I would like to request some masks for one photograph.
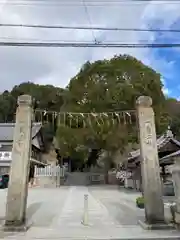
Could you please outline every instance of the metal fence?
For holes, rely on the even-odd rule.
[[[59,166],[53,166],[49,165],[43,168],[41,168],[35,167],[35,177],[39,177],[41,176],[45,177],[47,176],[51,177],[56,176],[64,177],[65,172],[65,168],[63,166],[62,168]]]

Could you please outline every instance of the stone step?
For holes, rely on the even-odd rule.
[[[179,240],[179,233],[175,231],[146,231],[138,226],[132,226],[106,227],[108,226],[103,227],[95,226],[97,227],[86,226],[80,225],[82,226],[67,226],[55,228],[31,227],[27,233],[11,234],[10,238],[5,236],[0,235],[0,239],[20,239],[18,240],[27,239],[37,239],[35,240],[42,239],[40,240],[46,239],[50,240],[51,239],[56,240],[54,239],[66,240],[70,239],[75,240],[116,240],[132,240],[130,239],[137,240],[142,240],[149,239],[147,240],[156,239],[170,239]]]

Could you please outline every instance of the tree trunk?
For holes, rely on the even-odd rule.
[[[107,157],[105,158],[104,165],[104,174],[105,184],[108,184],[109,182],[108,174],[110,167],[111,157],[110,153],[107,153]]]
[[[108,184],[109,183],[108,174],[109,173],[105,173],[104,180],[105,178],[105,184]]]
[[[163,164],[162,169],[162,175],[163,183],[167,182],[166,181],[166,175],[165,166]]]

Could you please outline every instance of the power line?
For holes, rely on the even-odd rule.
[[[45,25],[27,24],[10,24],[12,23],[4,24],[2,23],[1,25],[0,23],[0,27],[14,27],[31,28],[36,28],[53,29],[57,29],[74,30],[90,30],[107,31],[126,31],[143,32],[175,32],[180,33],[180,29],[152,29],[134,28],[127,28],[109,27],[95,27],[77,26],[72,26],[54,25]]]
[[[19,2],[43,2],[47,3],[54,2],[71,2],[69,3],[78,2],[82,2],[82,0],[60,0],[62,1],[58,0],[8,0],[8,2],[16,2],[14,3]],[[152,2],[150,1],[155,2],[180,2],[180,0],[111,0],[111,2]],[[109,0],[86,0],[86,2],[109,2]],[[0,0],[0,2],[4,2],[4,0]]]
[[[47,7],[67,6],[71,7],[76,6],[83,6],[82,3],[83,2],[77,1],[52,1],[43,1],[45,0],[30,1],[24,0],[26,1],[11,1],[9,0],[5,2],[4,1],[0,1],[0,5],[19,6],[30,6],[34,7],[38,6]],[[152,3],[150,4],[164,4],[162,3],[169,4],[179,4],[180,2],[179,0],[171,0],[173,1],[165,0],[122,0],[111,0],[113,1],[98,0],[92,1],[88,0],[87,2],[86,0],[86,6],[92,7],[101,6],[106,6],[104,5],[110,6],[114,6],[118,4],[128,5],[139,4],[146,4],[150,2]]]
[[[73,43],[67,42],[62,43],[58,42],[59,43],[51,42],[38,42],[34,43],[26,42],[0,42],[0,46],[3,47],[51,47],[60,48],[64,47],[81,48],[124,48],[178,48],[180,47],[180,43],[170,44],[137,44],[139,43],[129,44],[111,43],[86,43],[78,42],[80,43],[71,42]]]
[[[68,40],[52,39],[48,39],[36,38],[32,38],[26,37],[28,38],[17,37],[19,38],[13,37],[0,37],[0,41],[4,40],[19,41],[29,41],[27,42],[32,41],[45,42],[49,41],[50,42],[54,42],[65,43],[63,42],[67,43],[70,42],[68,43],[72,43],[72,42],[73,41],[73,43],[76,43],[76,42],[79,43],[79,41],[76,41],[72,40]],[[84,41],[86,40],[80,42],[83,43],[89,43],[89,40]],[[111,41],[111,43],[116,42],[118,41]]]
[[[87,0],[84,2],[89,3],[122,3],[129,3],[144,2],[149,2],[153,3],[154,2],[171,3],[180,3],[180,0],[110,0],[112,1],[106,0]],[[29,3],[33,4],[36,3],[51,4],[53,3],[58,4],[62,4],[66,3],[70,4],[75,3],[81,3],[82,5],[82,0],[60,0],[62,1],[56,0],[8,0],[7,4],[8,3]],[[0,0],[0,2],[4,3],[4,0]]]
[[[73,41],[73,44],[87,44],[91,43],[98,44],[100,43],[105,45],[108,44],[134,44],[133,42],[125,40],[123,41],[112,40],[110,41],[101,41],[91,42],[88,40],[79,41],[73,40],[69,40],[63,39],[65,40],[59,39],[51,39],[33,38],[25,38],[19,37],[21,38],[11,37],[0,37],[0,43],[1,41],[10,42],[20,43],[22,42],[39,43],[48,43],[46,42],[62,44],[66,43],[71,44]],[[141,44],[148,44],[148,41],[144,41],[146,40],[142,41],[141,40]],[[140,44],[140,42],[138,43],[134,43],[136,44]]]
[[[80,41],[70,40],[65,40],[67,39],[62,40],[58,39],[48,39],[36,38],[32,38],[26,37],[28,38],[17,37],[19,38],[13,37],[0,37],[0,41],[2,41],[7,40],[6,42],[10,42],[8,40],[11,40],[12,43],[12,41],[19,42],[17,41],[23,42],[21,41],[30,42],[28,41],[33,42],[48,42],[55,43],[53,42],[64,43],[72,43],[72,42],[73,41],[73,43],[76,43],[78,44]],[[103,42],[105,44],[113,43],[117,43],[117,39],[116,41],[110,40],[112,41],[100,41],[96,42],[98,45],[98,43],[102,43]],[[90,41],[88,40],[84,40],[80,42],[83,43],[90,43]],[[123,43],[126,41],[118,41],[118,43]],[[92,43],[95,43],[94,40]],[[128,44],[131,44],[129,41]]]

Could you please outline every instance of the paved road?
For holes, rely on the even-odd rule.
[[[167,238],[171,239],[180,234],[175,231],[145,231],[137,223],[138,219],[142,218],[144,214],[144,211],[136,208],[135,204],[135,200],[138,195],[137,193],[127,193],[112,186],[108,187],[79,187],[62,187],[59,189],[42,189],[38,188],[29,190],[27,214],[29,221],[32,225],[27,233],[13,234],[0,232],[0,239],[80,239],[144,239],[151,238],[159,239],[164,236]],[[89,198],[89,226],[85,226],[81,225],[83,214],[84,194],[88,194]],[[5,212],[5,206],[6,190],[0,190],[0,218],[3,220]]]
[[[144,210],[140,209],[139,210],[136,206],[136,198],[141,195],[138,193],[126,192],[122,190],[121,191],[119,190],[115,187],[111,187],[101,188],[99,191],[99,188],[94,187],[93,189],[93,187],[89,189],[90,193],[104,205],[108,211],[109,215],[114,219],[116,220],[116,222],[122,225],[137,225],[138,220],[144,218]]]

